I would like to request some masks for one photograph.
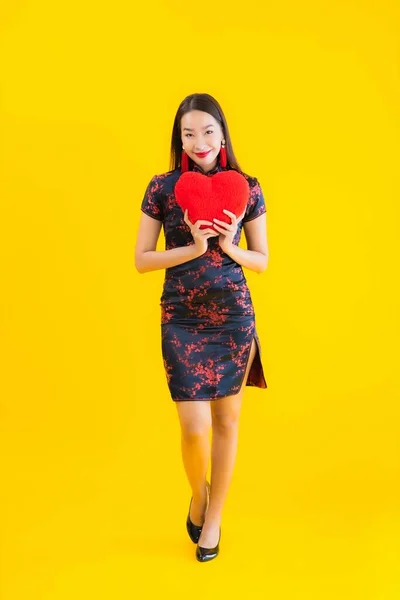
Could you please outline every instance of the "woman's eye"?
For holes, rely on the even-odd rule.
[[[214,132],[213,130],[209,130],[205,133],[208,133],[213,134]],[[188,133],[184,135],[186,136],[184,137],[187,137],[193,134]]]

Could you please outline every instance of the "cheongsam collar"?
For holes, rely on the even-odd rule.
[[[210,176],[211,176],[219,172],[224,170],[224,168],[220,166],[219,159],[217,159],[217,163],[216,165],[211,171],[205,172],[204,171],[197,163],[193,163],[192,171],[199,172],[205,175]]]

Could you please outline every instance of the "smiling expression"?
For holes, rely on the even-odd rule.
[[[217,165],[217,157],[221,148],[221,143],[224,138],[222,129],[213,116],[206,112],[198,110],[192,110],[184,115],[181,119],[181,132],[182,144],[185,151],[192,160],[206,172],[212,170]]]

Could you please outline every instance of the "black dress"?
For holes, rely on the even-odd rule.
[[[208,239],[208,249],[203,255],[166,270],[160,303],[161,311],[161,342],[164,367],[172,401],[199,400],[212,400],[236,394],[240,391],[249,357],[252,340],[256,339],[257,351],[247,381],[247,386],[267,388],[261,360],[261,349],[255,325],[255,314],[250,293],[242,267],[221,250],[217,236]],[[184,214],[174,197],[174,187],[181,173],[180,168],[151,177],[140,208],[145,213],[163,223],[166,250],[194,243],[190,230],[183,218]],[[237,246],[241,236],[242,224],[258,217],[266,212],[266,205],[258,179],[241,172],[249,183],[250,193],[245,215],[239,226],[233,241]],[[213,170],[206,173],[196,164],[191,169],[210,176],[224,169],[218,163]]]

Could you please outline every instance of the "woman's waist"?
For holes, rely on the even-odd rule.
[[[165,282],[160,300],[161,304],[193,305],[204,304],[212,304],[216,306],[235,306],[251,302],[251,294],[245,280],[239,283],[231,282],[221,282],[217,286],[207,282],[202,284],[185,286],[181,283],[177,285],[173,282]]]
[[[162,318],[162,323],[173,322],[179,322],[183,324],[198,323],[220,325],[229,323],[232,327],[235,323],[239,326],[243,324],[243,319],[254,318],[254,309],[250,295],[239,297],[231,296],[221,297],[211,297],[207,299],[202,296],[185,300],[181,298],[173,297],[166,297],[162,298],[160,303]]]
[[[204,254],[200,256],[175,266],[166,268],[165,273],[167,278],[178,278],[187,275],[205,274],[209,276],[214,272],[223,273],[226,275],[237,276],[243,277],[243,270],[241,265],[235,261],[230,256],[214,251],[208,251]]]

